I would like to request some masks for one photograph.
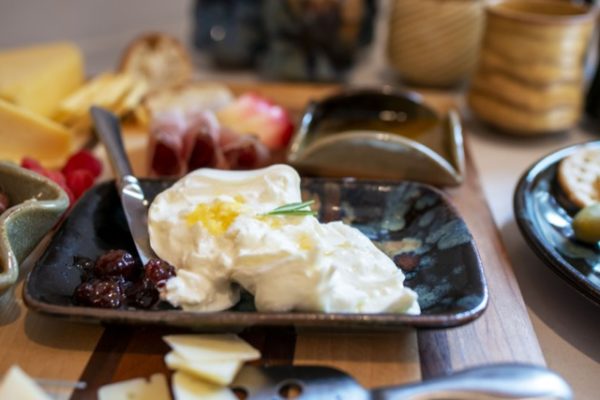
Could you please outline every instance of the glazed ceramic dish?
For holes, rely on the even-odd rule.
[[[373,89],[345,91],[309,105],[303,116],[300,127],[293,139],[288,156],[288,162],[305,175],[336,177],[349,176],[368,179],[405,179],[443,186],[459,185],[463,181],[465,171],[464,152],[461,123],[457,113],[453,111],[442,117],[424,103],[416,93],[398,92],[385,88],[379,90]]]
[[[55,224],[69,205],[67,194],[54,183],[48,179],[40,175],[22,168],[10,162],[0,162],[0,187],[8,197],[12,206],[0,215],[0,294],[17,281],[19,273],[19,265],[29,254]]]
[[[596,9],[572,2],[551,0],[501,0],[488,3],[486,10],[486,24],[477,69],[473,77],[467,97],[469,105],[479,118],[507,133],[518,135],[535,135],[565,131],[575,126],[581,115],[584,86],[584,69],[587,49],[595,27]]]
[[[185,312],[163,304],[151,310],[105,309],[90,308],[73,305],[71,295],[81,280],[81,271],[72,265],[74,256],[97,257],[108,249],[121,248],[133,251],[134,247],[113,182],[98,185],[91,190],[77,203],[28,277],[24,293],[25,302],[31,309],[47,314],[79,320],[134,324],[155,324],[217,330],[234,330],[253,325],[288,325],[346,329],[351,328],[373,329],[396,328],[409,326],[428,327],[445,327],[463,324],[476,318],[484,311],[487,303],[487,291],[480,260],[474,242],[463,221],[441,192],[423,184],[403,182],[366,181],[304,178],[303,183],[303,199],[315,199],[321,221],[342,220],[358,228],[387,253],[406,274],[406,284],[418,292],[422,315],[384,314],[340,314],[296,312],[274,313],[256,312],[251,295],[243,295],[241,301],[233,308],[224,312],[202,313]],[[142,180],[142,185],[149,200],[170,185],[170,181]]]
[[[564,158],[585,147],[590,148],[600,148],[600,141],[567,147],[545,157],[533,165],[522,177],[517,187],[514,197],[514,212],[520,229],[528,243],[542,260],[553,270],[566,280],[585,296],[600,305],[600,249],[598,244],[586,244],[575,240],[573,230],[571,226],[575,211],[564,198],[556,178],[558,164]]]

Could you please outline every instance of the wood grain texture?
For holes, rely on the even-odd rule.
[[[321,364],[340,368],[352,374],[365,386],[387,385],[426,378],[470,366],[498,361],[519,361],[544,364],[544,360],[527,314],[520,292],[483,195],[472,159],[467,153],[467,178],[462,187],[446,191],[465,219],[476,240],[483,262],[489,286],[490,302],[487,311],[477,321],[462,327],[446,330],[405,331],[373,334],[367,333],[294,332],[292,328],[250,328],[241,335],[262,351],[263,359],[259,362],[267,364]],[[21,287],[0,297],[0,374],[13,363],[19,363],[32,376],[75,380],[81,377],[91,385],[87,391],[75,393],[74,398],[93,398],[96,388],[110,382],[166,371],[162,358],[168,350],[161,339],[162,334],[173,331],[150,327],[142,328],[109,327],[105,330],[100,326],[74,324],[39,316],[27,311],[21,303]],[[320,98],[339,89],[335,86],[315,85],[235,84],[234,92],[254,91],[271,98],[291,110],[297,118],[309,100]],[[456,99],[447,94],[425,93],[426,101],[442,112],[456,105]]]
[[[148,377],[156,373],[162,373],[170,378],[171,374],[164,362],[164,357],[170,350],[167,344],[162,340],[163,336],[172,334],[191,333],[187,331],[169,328],[153,327],[134,327],[112,326],[106,328],[79,380],[87,382],[87,387],[83,390],[78,390],[73,393],[72,400],[95,398],[96,393],[101,386],[111,383],[141,377]],[[281,364],[290,365],[294,356],[295,334],[293,328],[281,328],[257,327],[244,330],[240,336],[261,352],[261,359],[252,363],[259,365],[276,365]]]
[[[32,267],[32,263],[46,246],[48,237],[41,242],[31,255],[21,266],[18,284],[5,293],[0,298],[0,377],[14,364],[18,365],[32,377],[75,381],[79,378],[89,359],[104,328],[98,325],[79,324],[59,320],[29,312],[22,301],[23,279]],[[72,390],[68,389],[56,392],[60,396],[68,396]]]
[[[545,361],[530,320],[514,274],[490,211],[483,194],[472,158],[468,153],[467,144],[467,178],[461,187],[446,191],[463,217],[475,239],[481,257],[488,286],[490,300],[487,309],[481,317],[470,324],[449,330],[419,332],[419,345],[422,363],[423,377],[428,377],[446,374],[450,371],[487,363],[510,361],[517,361],[545,365]]]
[[[317,365],[335,367],[351,375],[362,385],[370,388],[375,387],[413,382],[421,379],[417,338],[415,330],[407,329],[398,332],[358,333],[299,332],[296,341],[294,360],[294,365]]]

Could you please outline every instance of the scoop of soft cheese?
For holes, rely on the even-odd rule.
[[[254,295],[256,308],[261,311],[283,311],[292,310],[338,312],[419,312],[416,294],[403,286],[404,276],[391,260],[374,246],[370,240],[357,230],[340,222],[322,224],[312,216],[264,215],[280,205],[301,201],[300,180],[295,170],[281,164],[264,169],[247,172],[200,170],[192,173],[158,196],[150,208],[149,221],[151,244],[158,255],[177,267],[177,277],[169,280],[162,294],[167,300],[188,310],[215,310],[227,308],[236,302],[239,295],[229,282],[236,281]]]
[[[237,172],[208,169],[203,169],[190,173],[167,190],[158,195],[149,209],[149,230],[151,245],[158,256],[175,266],[177,270],[177,277],[169,280],[162,294],[166,300],[185,309],[201,311],[212,311],[226,309],[235,304],[239,298],[238,289],[229,281],[238,251],[229,237],[223,234],[242,211],[251,215],[267,212],[280,205],[296,201],[300,198],[299,177],[293,169],[285,166],[273,166],[260,170]]]

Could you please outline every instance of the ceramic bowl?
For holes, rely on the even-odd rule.
[[[533,135],[566,131],[576,124],[581,115],[584,85],[584,67],[588,45],[593,32],[596,9],[563,1],[541,0],[502,0],[490,3],[487,9],[486,26],[478,65],[467,99],[472,110],[483,120],[509,134]]]
[[[0,161],[0,188],[9,198],[11,207],[0,215],[0,294],[17,281],[19,273],[18,266],[26,258],[39,242],[57,222],[69,205],[69,200],[67,195],[60,187],[50,180],[38,174],[20,167],[12,163]]]
[[[400,179],[417,181],[442,186],[457,186],[463,181],[465,168],[462,129],[457,112],[451,111],[445,116],[440,116],[423,102],[415,93],[394,91],[388,88],[380,89],[366,89],[345,91],[310,104],[305,112],[299,129],[294,136],[288,155],[288,162],[305,175],[336,177],[352,177],[368,179]]]

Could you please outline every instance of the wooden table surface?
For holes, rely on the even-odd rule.
[[[436,376],[467,367],[502,361],[516,361],[545,365],[544,360],[511,267],[483,195],[467,142],[467,179],[460,187],[446,190],[466,222],[476,241],[482,260],[489,288],[489,305],[484,314],[474,322],[457,328],[438,330],[404,330],[392,332],[364,333],[341,333],[306,331],[296,331],[292,328],[276,328],[254,327],[243,332],[242,336],[262,351],[261,363],[319,364],[338,367],[350,373],[362,384],[369,387],[402,383]],[[72,398],[94,398],[97,387],[110,382],[166,371],[162,359],[167,349],[160,336],[173,331],[151,327],[127,327],[87,325],[52,319],[28,311],[21,300],[22,281],[35,259],[35,254],[23,266],[19,284],[0,298],[0,375],[11,365],[18,364],[33,377],[87,381],[88,390],[74,392]],[[271,97],[298,115],[308,101],[337,89],[325,86],[263,85],[259,86],[237,84],[233,89],[239,93],[251,89]],[[442,112],[455,104],[456,99],[446,94],[432,92],[426,94],[426,100]],[[64,391],[64,397],[69,397],[69,391]]]

